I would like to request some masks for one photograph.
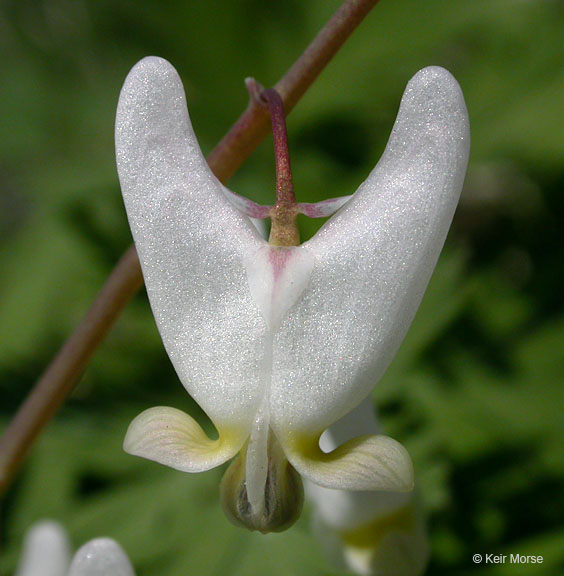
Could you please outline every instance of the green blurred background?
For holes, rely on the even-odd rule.
[[[382,0],[291,115],[289,126],[296,192],[302,202],[352,193],[377,161],[389,134],[405,84],[418,69],[435,63],[451,70],[463,88],[471,119],[472,151],[464,192],[449,238],[421,308],[401,351],[373,394],[388,433],[406,445],[414,459],[418,483],[428,517],[433,553],[429,574],[556,575],[564,573],[563,402],[564,360],[563,260],[564,174],[564,2],[553,0]],[[114,160],[113,123],[120,87],[130,67],[148,54],[164,56],[177,67],[185,83],[192,120],[203,150],[208,153],[247,104],[243,78],[252,75],[266,86],[275,83],[340,4],[335,0],[238,1],[2,0],[0,10],[0,428],[5,425],[47,363],[83,315],[99,287],[131,240],[120,196]],[[220,510],[218,488],[221,470],[190,476],[123,454],[120,444],[129,421],[145,407],[168,404],[202,416],[179,384],[164,352],[144,292],[131,303],[95,357],[73,395],[35,447],[2,508],[0,574],[12,575],[24,531],[39,518],[55,518],[68,528],[75,547],[95,536],[108,535],[119,540],[132,558],[139,576],[337,574],[324,560],[310,532],[308,512],[288,533],[263,537],[231,527]],[[270,141],[266,141],[230,183],[234,190],[266,203],[272,199],[275,175]],[[473,566],[472,553],[543,554],[545,563],[535,566]],[[310,223],[304,223],[304,237],[314,233]]]

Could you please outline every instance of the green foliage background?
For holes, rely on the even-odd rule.
[[[289,129],[297,195],[303,202],[352,193],[378,159],[389,134],[406,81],[419,69],[435,63],[449,68],[463,87],[471,119],[472,153],[463,196],[447,244],[424,301],[403,347],[373,395],[388,433],[405,444],[414,458],[419,488],[427,511],[433,552],[429,574],[555,575],[564,573],[563,478],[564,283],[562,222],[564,214],[564,3],[556,0],[383,0],[291,115]],[[269,86],[281,76],[340,3],[335,0],[264,1],[2,0],[0,4],[0,425],[4,426],[53,354],[76,324],[131,238],[120,197],[113,153],[113,120],[120,87],[130,67],[144,55],[157,54],[175,63],[185,83],[192,119],[203,149],[209,152],[247,103],[243,80],[249,74]],[[202,415],[181,387],[165,355],[143,292],[133,301],[95,357],[73,395],[36,446],[2,508],[0,574],[12,575],[24,532],[38,518],[56,518],[68,528],[75,547],[98,535],[118,538],[131,557],[140,576],[337,574],[324,560],[310,532],[308,512],[290,532],[264,537],[233,528],[222,516],[217,495],[221,471],[189,476],[123,454],[120,445],[128,423],[142,408],[167,404]],[[265,142],[230,184],[237,191],[264,202],[273,197],[274,170],[270,142]],[[472,565],[472,553],[543,554],[543,565]],[[305,236],[313,234],[312,224],[303,223]]]

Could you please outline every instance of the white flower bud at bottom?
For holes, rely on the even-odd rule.
[[[15,576],[60,576],[66,573],[70,560],[70,547],[66,533],[58,523],[51,521],[42,521],[31,527],[25,536],[21,557]]]
[[[69,576],[135,576],[133,569],[127,556],[121,547],[115,540],[108,538],[96,538],[83,545],[76,553],[73,559],[69,572]]]

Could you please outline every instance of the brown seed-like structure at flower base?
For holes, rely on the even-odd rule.
[[[266,480],[264,488],[264,497],[258,506],[253,506],[249,500],[246,484],[246,446],[229,466],[223,477],[220,488],[222,505],[227,516],[234,524],[264,533],[283,531],[290,527],[299,517],[303,506],[304,494],[303,485],[299,475],[288,461],[276,438],[271,434],[269,438],[268,458]]]

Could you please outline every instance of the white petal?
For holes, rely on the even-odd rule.
[[[43,521],[34,525],[26,534],[16,576],[65,576],[70,560],[70,549],[68,539],[64,530],[57,522]]]
[[[280,438],[293,432],[318,434],[361,402],[384,372],[400,344],[418,307],[445,239],[462,187],[469,151],[469,133],[467,113],[460,87],[448,72],[440,68],[427,68],[418,73],[408,84],[390,140],[382,159],[353,197],[313,238],[297,250],[309,250],[315,260],[310,282],[299,301],[282,323],[274,342],[271,398],[273,427]]]
[[[250,294],[246,271],[243,264],[244,257],[264,244],[257,230],[226,198],[221,184],[211,172],[199,148],[189,120],[182,84],[174,68],[164,60],[150,56],[137,64],[130,73],[121,92],[116,121],[116,143],[118,170],[129,220],[142,266],[150,302],[166,349],[184,386],[216,424],[250,423],[260,399],[262,357],[265,347],[266,325]]]
[[[109,538],[97,538],[83,545],[76,553],[73,559],[69,572],[69,576],[135,576],[133,569],[127,556],[118,543]]]
[[[164,407],[155,407],[145,411],[135,418],[128,428],[124,442],[124,450],[130,454],[146,458],[185,472],[201,472],[218,466],[230,459],[239,451],[246,437],[246,429],[220,429],[218,440],[210,440],[197,422],[187,414],[174,408]]]
[[[353,439],[331,452],[325,453],[321,451],[316,440],[305,438],[279,439],[289,461],[300,474],[315,484],[331,489],[368,491],[373,490],[409,491],[413,489],[413,468],[409,455],[403,446],[388,436],[378,435],[374,436],[361,436]]]

